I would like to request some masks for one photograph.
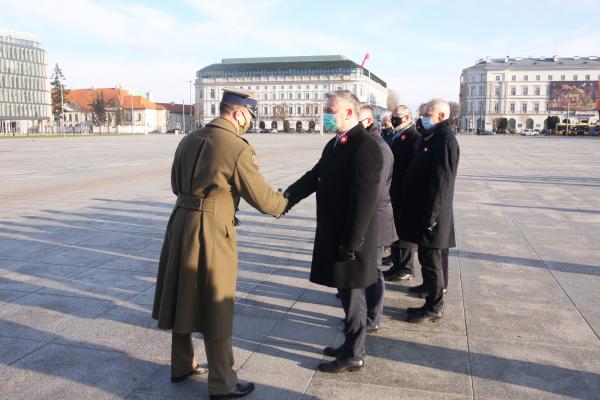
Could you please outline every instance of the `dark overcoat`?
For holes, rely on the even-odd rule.
[[[440,249],[455,247],[455,239],[453,213],[453,201],[455,182],[459,161],[459,146],[454,133],[447,120],[436,125],[430,130],[424,132],[415,154],[408,167],[404,183],[402,205],[400,212],[399,238],[408,241],[430,247]],[[432,230],[426,229],[433,226]]]
[[[400,211],[402,204],[404,180],[409,164],[416,152],[418,144],[421,139],[421,135],[416,129],[413,123],[394,136],[394,140],[390,144],[394,160],[392,180],[390,188],[390,195],[393,211],[396,232],[399,232],[401,223],[400,218]],[[415,244],[407,241],[400,240],[399,247],[404,248],[411,248],[416,246]]]
[[[160,259],[152,316],[158,320],[158,328],[171,329],[177,333],[201,332],[207,339],[223,339],[232,336],[232,327],[238,263],[234,221],[235,211],[241,198],[263,213],[279,216],[283,211],[287,203],[282,194],[274,191],[267,185],[259,170],[254,149],[237,134],[237,128],[229,121],[220,117],[214,119],[203,128],[184,137],[177,148],[172,168],[171,180],[172,190],[178,197],[167,226]]]
[[[378,135],[373,137],[377,143],[382,153],[382,160],[381,177],[378,185],[377,192],[379,196],[377,203],[376,215],[377,231],[377,246],[388,246],[397,240],[397,235],[394,223],[392,206],[390,196],[390,189],[392,178],[394,162],[394,158],[391,150],[388,144],[381,136]]]
[[[364,288],[375,282],[378,276],[377,263],[377,227],[375,213],[378,199],[377,190],[383,162],[382,154],[376,141],[366,133],[363,125],[360,123],[346,133],[348,139],[346,143],[339,142],[335,147],[336,137],[332,138],[326,145],[320,159],[313,168],[306,173],[286,190],[289,195],[290,204],[294,204],[316,192],[317,222],[310,278],[311,282],[331,287],[344,288]],[[358,252],[356,260],[340,261],[338,249],[341,245]]]

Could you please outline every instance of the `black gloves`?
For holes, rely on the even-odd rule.
[[[338,249],[338,256],[340,261],[351,261],[356,260],[357,253],[355,251],[348,248],[342,245],[340,245]]]

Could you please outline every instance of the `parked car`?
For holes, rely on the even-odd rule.
[[[539,134],[539,132],[533,129],[532,129],[527,128],[522,131],[522,136],[538,136]]]
[[[274,128],[273,128],[268,132],[273,133],[278,133],[278,130]]]
[[[248,133],[259,133],[259,129],[255,128],[252,128],[248,130]]]
[[[495,132],[487,130],[483,130],[479,132],[479,135],[492,135],[492,136],[496,134]]]

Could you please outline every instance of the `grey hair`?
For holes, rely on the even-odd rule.
[[[412,112],[410,108],[408,106],[400,104],[393,108],[394,112],[397,112],[397,110],[401,111],[402,114],[409,116],[410,120],[412,121],[413,119]]]
[[[339,101],[339,100],[347,102],[351,107],[356,115],[358,115],[359,107],[359,100],[356,95],[354,95],[351,91],[345,90],[337,90],[329,92],[325,95],[326,99],[334,98]]]
[[[385,111],[385,112],[381,114],[379,118],[379,122],[383,124],[383,122],[387,119],[391,119],[391,112],[389,111]]]
[[[367,103],[361,103],[360,106],[360,111],[365,110],[366,110],[370,113],[373,118],[375,118],[375,112],[374,107]]]
[[[445,116],[448,118],[450,114],[450,106],[448,101],[440,98],[435,98],[430,100],[427,104],[428,106],[428,111],[435,110],[439,111],[444,112]]]

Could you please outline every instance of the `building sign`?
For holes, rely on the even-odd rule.
[[[548,109],[551,111],[592,111],[600,109],[600,100],[598,96],[600,85],[600,81],[561,81],[559,82],[551,82],[550,87]]]

